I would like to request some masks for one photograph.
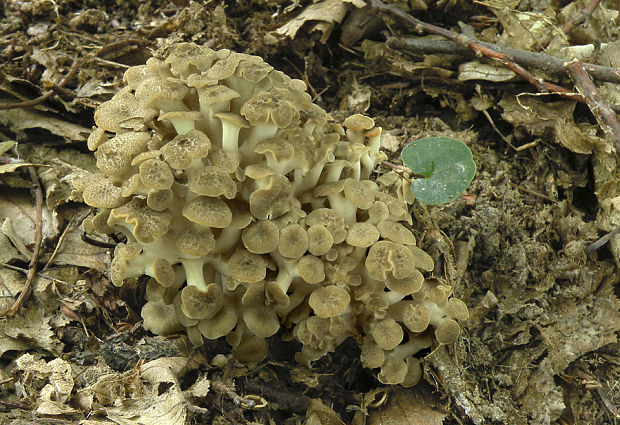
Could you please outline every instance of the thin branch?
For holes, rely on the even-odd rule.
[[[0,110],[4,110],[21,108],[25,108],[35,106],[44,102],[48,99],[55,93],[61,90],[63,86],[67,84],[69,80],[73,77],[79,68],[85,60],[83,59],[79,59],[76,57],[73,62],[69,71],[62,79],[58,84],[52,85],[51,89],[42,95],[34,99],[27,101],[15,103],[0,104]]]
[[[588,5],[577,14],[570,20],[566,22],[562,28],[562,32],[567,35],[575,29],[579,25],[583,23],[587,24],[587,22],[596,8],[599,4],[601,0],[592,0]],[[545,48],[551,43],[552,37],[550,36],[541,42],[541,47]]]
[[[19,267],[5,263],[0,263],[0,267],[4,267],[5,268],[23,273],[27,275],[29,270],[25,268]],[[64,281],[47,275],[42,273],[37,273],[37,276],[41,278],[47,279],[53,282],[68,285],[68,283]]]
[[[448,40],[433,40],[425,38],[406,38],[390,37],[387,41],[388,47],[397,50],[420,54],[433,54],[440,53],[464,56],[468,58],[475,57],[475,53],[459,44]],[[541,69],[546,73],[552,75],[565,76],[565,67],[566,60],[542,53],[513,48],[480,41],[476,41],[480,45],[509,56],[520,65]],[[583,63],[584,67],[594,80],[604,82],[620,84],[620,70],[609,67],[588,63]]]
[[[419,20],[391,4],[387,5],[379,0],[369,0],[370,4],[379,11],[389,13],[405,22],[413,27],[413,30],[432,34],[439,35],[467,48],[473,52],[478,57],[486,57],[496,60],[544,93],[552,93],[569,99],[578,101],[583,103],[587,103],[586,99],[581,95],[565,88],[538,78],[524,68],[513,60],[510,55],[503,53],[482,45],[476,40],[469,37]]]
[[[617,153],[620,153],[620,123],[617,118],[616,114],[605,99],[600,93],[589,74],[585,71],[583,63],[576,59],[566,64],[567,71],[573,80],[577,89],[585,99],[588,106],[599,124],[606,134],[612,138]]]
[[[601,0],[592,0],[582,11],[575,16],[562,27],[562,31],[566,34],[570,33],[573,30],[582,23],[586,23],[592,15],[594,11],[598,6]]]
[[[12,306],[8,309],[0,313],[2,317],[15,315],[27,298],[37,271],[37,266],[40,254],[42,239],[42,219],[43,197],[41,186],[37,175],[35,167],[31,166],[28,169],[33,186],[36,204],[35,225],[35,243],[32,256],[30,262],[25,284],[22,290]]]

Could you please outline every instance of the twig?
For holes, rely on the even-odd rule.
[[[601,127],[612,139],[616,148],[616,152],[620,153],[620,123],[617,118],[616,114],[598,90],[592,79],[584,68],[581,61],[576,59],[566,64],[566,69],[573,80],[577,89],[585,99],[592,113]]]
[[[562,27],[562,31],[567,35],[579,25],[582,23],[587,23],[587,22],[596,8],[599,4],[601,0],[592,0],[590,3]],[[549,37],[542,42],[540,47],[545,48],[549,45],[551,41],[551,37]]]
[[[0,267],[3,267],[12,270],[20,272],[26,274],[28,274],[29,269],[24,268],[4,263],[0,263]],[[37,273],[37,276],[41,278],[47,279],[53,282],[68,285],[68,283],[62,280],[46,275],[41,273]]]
[[[234,405],[246,409],[251,409],[253,410],[262,408],[267,406],[267,401],[261,397],[256,395],[251,395],[241,396],[237,394],[234,384],[230,385],[226,385],[222,380],[216,379],[211,381],[211,385],[214,390],[220,393],[227,395],[232,401]]]
[[[587,23],[587,22],[600,2],[602,0],[592,0],[582,11],[575,16],[562,27],[562,31],[566,34],[570,33],[575,28],[582,23]]]
[[[35,106],[42,103],[48,99],[55,93],[60,90],[63,86],[67,84],[69,80],[73,77],[81,65],[84,61],[84,59],[79,59],[76,57],[73,62],[69,71],[62,79],[58,84],[52,86],[52,88],[44,94],[34,99],[27,101],[15,103],[4,104],[0,104],[0,110],[4,110],[22,108],[30,107]]]
[[[585,103],[585,98],[581,95],[565,88],[538,78],[517,63],[508,55],[482,45],[476,40],[469,37],[422,21],[406,13],[397,7],[391,4],[387,5],[379,0],[369,0],[373,7],[382,12],[387,12],[402,20],[412,26],[414,30],[439,35],[463,46],[474,52],[477,57],[487,57],[498,61],[531,84],[543,93],[552,93],[567,98]]]
[[[509,56],[516,62],[524,66],[540,69],[549,74],[553,75],[564,76],[566,71],[565,66],[566,60],[552,56],[543,53],[535,52],[478,41],[475,41],[480,45]],[[476,55],[469,49],[452,41],[446,40],[434,40],[423,38],[408,38],[390,37],[387,41],[388,47],[397,50],[421,54],[432,54],[440,53],[465,56],[470,58]],[[620,70],[609,67],[588,63],[583,63],[584,67],[595,81],[610,82],[620,84]]]
[[[600,238],[596,241],[589,245],[585,250],[586,255],[597,250],[607,243],[610,240],[617,234],[620,232],[620,225]]]
[[[73,216],[67,225],[63,230],[56,244],[54,251],[45,265],[42,269],[42,271],[48,270],[48,268],[53,262],[60,251],[61,246],[69,231],[73,226],[76,221],[76,216]],[[87,210],[80,215],[77,219],[77,225],[82,222],[87,215],[90,214],[90,210]]]
[[[33,186],[36,204],[35,227],[35,243],[26,278],[26,281],[22,290],[12,306],[8,309],[0,313],[0,316],[11,316],[15,315],[28,296],[35,276],[41,248],[42,240],[42,219],[43,197],[39,180],[37,176],[35,167],[29,165],[28,169]]]
[[[382,165],[393,170],[401,173],[414,174],[412,170],[407,167],[402,165],[394,164],[386,160],[387,161],[382,161],[381,165]]]

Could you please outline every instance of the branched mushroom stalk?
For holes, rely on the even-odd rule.
[[[170,47],[167,55],[128,69],[124,75],[125,87],[97,109],[88,147],[94,151],[100,173],[83,173],[74,180],[74,198],[99,209],[98,215],[84,223],[89,232],[125,234],[127,242],[116,246],[109,272],[114,285],[144,275],[151,277],[147,284],[147,302],[142,309],[145,328],[162,335],[185,329],[192,344],[225,336],[237,360],[256,362],[267,356],[267,340],[283,326],[303,345],[295,359],[308,364],[332,351],[349,336],[360,342],[364,366],[379,369],[377,379],[388,384],[415,385],[422,373],[415,355],[432,344],[450,344],[459,337],[459,322],[468,318],[467,306],[452,295],[451,287],[423,277],[435,269],[431,257],[418,247],[408,224],[415,227],[406,205],[414,200],[406,184],[396,175],[388,174],[369,181],[372,170],[386,158],[380,150],[381,131],[372,118],[356,114],[338,124],[309,98],[304,83],[273,69],[258,57],[183,42]]]

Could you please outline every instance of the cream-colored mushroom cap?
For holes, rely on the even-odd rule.
[[[390,275],[387,276],[385,283],[387,288],[400,294],[404,296],[412,294],[417,292],[421,289],[424,282],[424,277],[420,271],[416,269],[412,273],[412,274],[402,279],[397,279]]]
[[[110,100],[103,103],[97,108],[94,115],[94,119],[97,126],[103,130],[111,132],[120,133],[130,130],[138,131],[143,128],[144,123],[152,120],[156,115],[157,111],[151,108],[143,108],[133,94],[127,88],[121,90],[113,96]],[[89,148],[93,151],[96,147],[96,143],[89,144]]]
[[[460,333],[460,325],[454,320],[450,319],[444,321],[436,327],[435,332],[435,336],[437,340],[440,344],[450,344],[456,341]]]
[[[216,244],[213,233],[209,227],[200,229],[194,228],[187,228],[178,234],[175,239],[175,245],[180,252],[186,255],[197,257],[206,255],[214,249]]]
[[[226,79],[233,75],[237,66],[244,55],[235,52],[231,52],[227,55],[223,54],[225,51],[221,50],[216,52],[217,58],[218,59],[206,72],[206,77],[218,80]]]
[[[319,224],[325,226],[329,230],[332,235],[334,245],[342,242],[346,239],[347,233],[344,226],[344,218],[334,210],[327,208],[320,208],[314,210],[307,215],[306,220],[307,225],[311,226]]]
[[[150,78],[140,82],[135,91],[135,96],[143,107],[157,108],[167,112],[175,110],[182,111],[188,109],[181,100],[189,94],[189,88],[180,80],[172,78],[162,79],[154,78]]]
[[[408,245],[407,247],[412,253],[415,259],[414,261],[417,268],[421,269],[425,271],[432,271],[434,268],[434,263],[432,257],[427,253],[420,248],[414,245]]]
[[[430,320],[430,314],[426,308],[421,304],[408,304],[405,308],[403,312],[403,323],[413,332],[417,333],[422,332],[426,330],[429,324]]]
[[[219,284],[211,283],[207,286],[205,291],[201,290],[194,286],[185,286],[181,292],[182,307],[185,315],[190,318],[200,320],[213,318],[219,311],[222,307],[226,299]]]
[[[231,152],[227,152],[220,149],[210,150],[208,157],[212,164],[212,165],[216,166],[221,169],[227,173],[231,174],[235,172],[239,166],[239,158],[238,154]]]
[[[370,222],[374,223],[378,223],[385,220],[389,217],[389,210],[387,206],[384,202],[379,201],[375,201],[372,206],[368,209],[369,219],[370,217]]]
[[[90,206],[97,208],[117,208],[130,200],[123,196],[122,189],[114,185],[110,179],[103,175],[99,174],[90,174],[83,178],[74,180],[73,185],[78,191],[82,191],[83,200]]]
[[[240,109],[240,113],[253,125],[272,123],[279,128],[285,128],[289,126],[293,120],[299,116],[297,109],[292,102],[286,99],[292,94],[286,90],[277,88],[273,88],[268,91],[261,91],[248,100]]]
[[[208,339],[213,340],[229,334],[237,323],[238,317],[237,312],[232,303],[224,303],[222,307],[215,316],[209,319],[200,320],[197,326],[200,330],[203,336]]]
[[[344,181],[344,194],[346,199],[356,207],[362,209],[368,209],[374,204],[374,192],[378,190],[378,188],[374,182],[368,181],[360,181],[350,178],[349,178]]]
[[[147,196],[147,205],[152,209],[156,211],[162,211],[166,209],[170,208],[174,199],[174,195],[171,189],[164,189],[162,190],[154,190],[149,192]]]
[[[269,155],[274,161],[279,162],[287,161],[293,158],[294,153],[294,149],[292,145],[284,139],[278,138],[264,140],[258,143],[255,148],[255,152],[259,154]]]
[[[175,283],[176,279],[176,274],[172,266],[168,260],[163,258],[157,258],[153,263],[153,276],[158,283],[163,287],[170,287]]]
[[[357,247],[368,247],[374,244],[379,238],[379,232],[375,226],[369,223],[365,222],[358,222],[351,225],[347,233],[346,242],[350,245]]]
[[[123,76],[123,81],[134,91],[143,80],[151,78],[156,78],[160,77],[159,70],[169,73],[168,66],[162,61],[153,57],[152,57],[147,60],[146,65],[132,66],[126,70]]]
[[[417,358],[410,356],[405,359],[407,367],[407,373],[405,377],[401,383],[402,386],[406,388],[415,386],[420,380],[422,375],[422,370],[419,358]]]
[[[232,212],[226,203],[219,198],[215,198],[199,196],[191,201],[183,207],[182,215],[192,222],[205,226],[216,228],[225,228],[230,225],[232,218]]]
[[[287,212],[291,207],[293,203],[293,188],[287,177],[278,175],[268,176],[264,187],[251,193],[249,200],[250,207],[250,211],[255,218],[262,219],[276,218]]]
[[[140,178],[143,184],[148,187],[154,189],[169,189],[172,185],[174,181],[174,177],[171,169],[167,163],[158,159],[148,159],[140,164],[139,168]]]
[[[192,130],[183,135],[178,135],[160,149],[164,159],[173,169],[185,169],[191,164],[193,160],[203,158],[207,156],[211,147],[211,142],[207,135],[198,130]]]
[[[310,296],[308,302],[310,306],[318,317],[325,318],[336,316],[344,312],[349,305],[350,301],[350,296],[348,292],[344,287],[335,285],[328,285],[314,290]]]
[[[306,231],[300,224],[289,224],[280,231],[280,237],[278,245],[278,252],[286,258],[299,258],[305,253],[308,248],[308,236]]]
[[[230,276],[242,282],[251,283],[259,282],[265,278],[266,274],[266,267],[265,260],[259,255],[251,253],[244,249],[239,249],[231,256],[228,262],[228,268]]]
[[[403,339],[404,334],[401,325],[397,323],[394,319],[387,318],[377,323],[372,329],[371,334],[378,345],[385,350],[391,350],[400,344]]]
[[[208,47],[199,45],[192,43],[177,43],[172,46],[168,55],[165,60],[165,63],[170,64],[170,69],[172,73],[186,79],[189,75],[206,71],[211,65],[215,57],[215,52]]]
[[[174,307],[171,305],[166,304],[161,300],[156,301],[150,301],[145,304],[142,309],[141,314],[144,321],[144,328],[158,335],[166,335],[181,331],[183,327],[176,318]]]
[[[199,111],[172,111],[168,112],[165,112],[159,115],[158,121],[168,120],[175,124],[185,124],[178,127],[174,126],[178,129],[180,128],[189,128],[189,132],[194,125],[194,121],[198,121],[204,118]]]
[[[323,261],[319,258],[313,255],[306,255],[300,259],[297,265],[297,268],[300,276],[304,281],[308,283],[313,284],[319,283],[325,280],[325,276],[324,265]]]
[[[108,140],[100,145],[94,155],[95,155],[97,168],[103,173],[109,175],[118,175],[126,172],[129,170],[133,156],[144,150],[147,144],[151,139],[150,134],[145,132],[126,132],[118,135]]]
[[[381,370],[377,377],[382,384],[394,385],[402,383],[406,377],[408,368],[406,362],[402,360],[389,356],[388,356],[385,361],[383,365],[381,366]]]
[[[228,199],[232,199],[236,196],[237,187],[235,183],[228,173],[216,166],[204,166],[199,169],[194,171],[189,174],[188,183],[189,190],[199,195],[203,195],[211,197],[217,197],[223,195]]]
[[[354,131],[369,130],[375,125],[374,121],[372,118],[359,114],[354,114],[345,119],[343,123],[344,127],[345,127]]]
[[[264,338],[274,335],[280,329],[280,323],[274,307],[275,306],[266,304],[265,291],[265,283],[260,283],[251,286],[247,289],[242,299],[242,303],[244,307],[243,319],[248,329],[257,336]]]
[[[467,307],[465,303],[461,300],[453,297],[448,300],[447,310],[452,317],[457,320],[462,321],[469,319],[469,312]]]
[[[384,363],[385,359],[385,352],[373,339],[369,338],[364,338],[361,348],[361,354],[360,358],[364,367],[372,369],[379,367]]]
[[[137,198],[133,198],[130,202],[120,207],[111,210],[108,220],[108,225],[112,226],[119,225],[133,226],[132,234],[139,242],[148,243],[152,242],[155,238],[166,234],[173,217],[171,213],[167,211],[155,211],[148,207],[145,200]]]
[[[243,117],[236,113],[230,112],[221,112],[214,115],[222,121],[222,125],[229,124],[235,127],[242,128],[249,128],[250,124]],[[224,140],[223,144],[226,145],[226,143]]]
[[[307,231],[308,237],[308,252],[316,256],[320,256],[328,252],[333,245],[334,241],[332,235],[326,227],[320,224],[316,224],[309,227]]]
[[[384,220],[377,224],[377,228],[381,234],[381,238],[389,240],[393,242],[405,245],[416,245],[416,240],[414,236],[411,231],[402,224],[398,222]]]
[[[378,241],[370,248],[365,263],[366,267],[372,277],[383,282],[386,278],[386,272],[391,272],[395,278],[400,279],[407,277],[413,273],[416,265],[414,256],[410,250],[403,245],[394,243],[389,241]]]
[[[200,104],[208,106],[216,103],[227,102],[240,96],[239,93],[235,91],[224,85],[217,85],[208,87],[200,91],[199,100]]]
[[[243,229],[252,223],[253,219],[248,208],[246,203],[236,199],[227,202],[232,214],[231,222],[228,227],[234,229]]]
[[[243,229],[242,234],[242,240],[244,245],[248,250],[249,252],[257,254],[265,254],[273,251],[277,249],[279,241],[280,231],[277,225],[270,221],[265,220],[261,220]]]
[[[317,316],[310,316],[306,321],[306,325],[309,332],[316,338],[320,340],[326,338],[330,333],[329,326],[330,322],[330,318],[321,318]]]
[[[109,271],[112,282],[117,286],[122,286],[123,282],[126,277],[127,262],[136,258],[142,253],[142,246],[136,242],[129,242],[125,244],[121,243],[117,244],[114,250],[114,256],[111,262]]]

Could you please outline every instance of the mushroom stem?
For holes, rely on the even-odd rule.
[[[371,173],[374,168],[375,164],[368,153],[365,153],[360,159],[361,166],[360,179],[363,180],[368,180]]]
[[[432,337],[429,335],[420,335],[409,339],[411,340],[407,342],[399,345],[391,351],[388,355],[399,360],[403,360],[408,357],[416,354],[420,351],[431,346],[432,342]]]
[[[256,146],[260,141],[272,138],[277,134],[278,127],[271,123],[264,123],[262,124],[256,124],[249,129],[249,133],[245,139],[244,143],[240,147],[241,153],[241,157],[246,159],[247,163],[255,163],[258,157],[255,151]]]
[[[223,228],[220,234],[217,238],[216,245],[213,251],[214,254],[223,253],[227,252],[233,248],[235,244],[239,241],[241,233],[241,229],[236,229],[229,227]]]
[[[285,259],[279,252],[273,251],[270,255],[271,257],[276,263],[278,267],[278,274],[275,281],[276,285],[278,285],[285,294],[288,290],[294,278],[299,276],[299,274],[296,265],[297,261],[294,262],[290,260]]]
[[[347,200],[339,193],[331,193],[327,195],[331,209],[339,213],[344,219],[346,225],[350,226],[358,221],[356,219],[357,208]]]
[[[339,160],[333,163],[327,165],[327,172],[324,183],[332,182],[340,180],[340,176],[344,167],[351,164],[343,160]]]
[[[430,319],[429,324],[436,327],[440,325],[443,322],[448,319],[447,312],[442,309],[440,309],[438,305],[428,300],[424,300],[422,303],[425,309],[426,308],[430,315]]]
[[[324,167],[324,163],[318,163],[312,167],[307,174],[303,175],[302,170],[300,169],[295,169],[294,174],[294,193],[296,197],[301,193],[314,188],[316,186]]]
[[[205,292],[207,291],[207,286],[204,280],[203,269],[204,259],[200,258],[194,259],[182,259],[181,262],[186,274],[186,281],[188,286],[193,286]]]
[[[241,127],[229,121],[219,118],[222,125],[222,150],[226,152],[232,153],[239,156],[238,138]]]

